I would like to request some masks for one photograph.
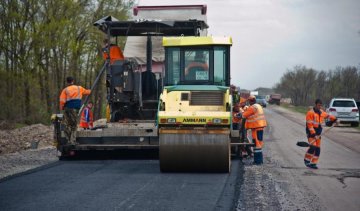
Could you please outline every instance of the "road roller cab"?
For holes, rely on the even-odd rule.
[[[158,113],[159,139],[159,147],[160,167],[162,171],[197,171],[228,172],[230,168],[230,134],[232,99],[230,92],[230,48],[233,40],[229,37],[163,37],[163,44],[165,51],[165,71],[164,88],[160,97]]]

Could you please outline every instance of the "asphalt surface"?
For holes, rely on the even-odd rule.
[[[232,174],[173,173],[161,173],[159,169],[159,161],[149,158],[124,159],[121,157],[116,160],[82,160],[60,161],[5,180],[0,183],[0,210],[233,210],[237,200],[237,187],[241,166],[239,160],[232,160]]]
[[[146,154],[132,153],[117,155],[83,157],[79,160],[63,161],[58,161],[30,171],[0,180],[0,210],[359,210],[360,204],[359,196],[360,190],[360,154],[352,144],[360,141],[360,134],[355,130],[347,128],[337,128],[323,138],[322,148],[319,165],[320,169],[314,170],[306,168],[303,163],[303,158],[306,148],[296,147],[296,141],[305,140],[303,116],[291,114],[275,107],[264,109],[269,125],[265,130],[264,165],[260,166],[252,165],[252,159],[232,160],[231,174],[175,173],[161,173],[156,152]],[[344,144],[344,138],[351,140]]]

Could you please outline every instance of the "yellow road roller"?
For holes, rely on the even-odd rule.
[[[165,51],[165,68],[164,87],[159,99],[157,120],[159,139],[159,152],[160,168],[162,172],[229,172],[231,163],[230,154],[230,140],[232,97],[230,93],[230,48],[232,44],[232,37],[181,37],[163,37],[163,44]]]

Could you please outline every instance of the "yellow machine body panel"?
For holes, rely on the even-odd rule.
[[[232,38],[230,37],[209,37],[211,36],[203,37],[193,37],[189,36],[191,37],[163,37],[163,45],[164,47],[173,46],[195,46],[214,45],[227,45],[231,46],[232,44]]]
[[[228,89],[224,92],[220,91],[216,92],[184,91],[173,91],[169,92],[165,89],[160,97],[161,107],[158,113],[158,124],[194,125],[229,125],[231,121],[231,115],[229,109],[231,106],[231,96]],[[195,95],[201,99],[193,100],[191,97]]]

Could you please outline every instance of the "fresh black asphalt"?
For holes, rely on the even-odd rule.
[[[242,178],[241,162],[237,160],[232,160],[232,170],[230,174],[218,173],[160,173],[159,162],[156,158],[146,157],[147,159],[116,157],[101,159],[80,159],[64,161],[59,161],[44,167],[12,177],[0,181],[0,210],[234,210],[238,199],[239,188]]]

